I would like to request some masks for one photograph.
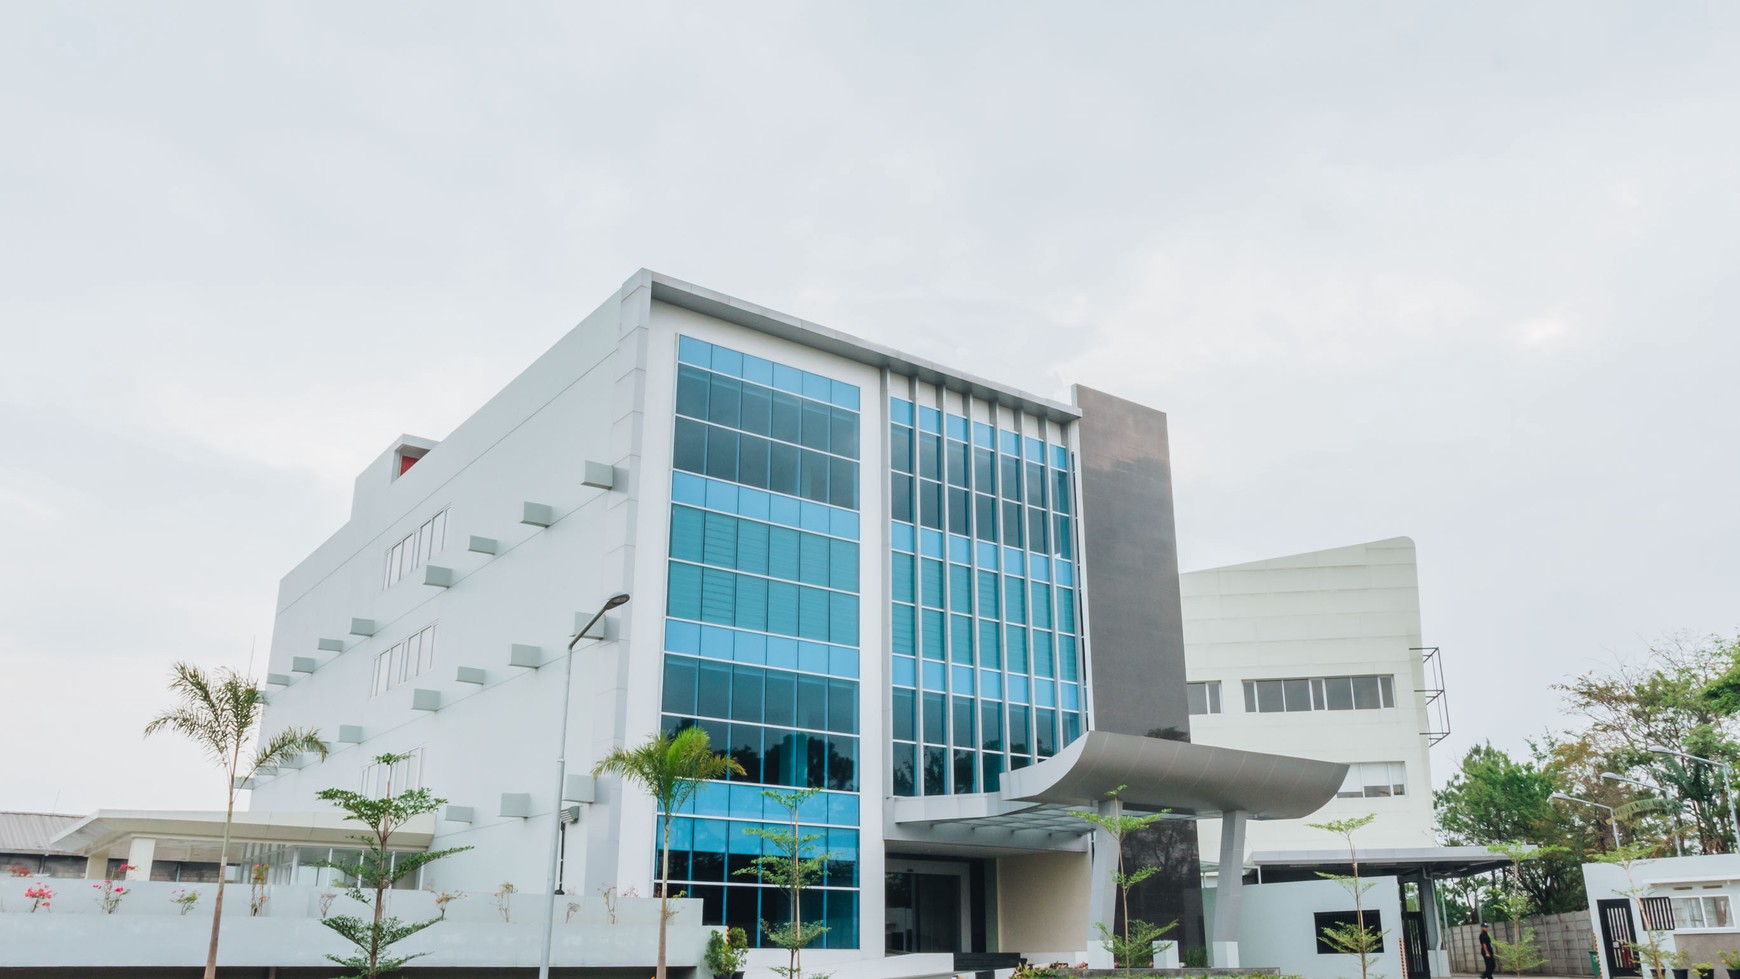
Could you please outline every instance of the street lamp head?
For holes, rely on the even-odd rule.
[[[1571,801],[1585,801],[1562,792],[1553,792],[1549,798],[1554,800]]]
[[[631,597],[628,593],[619,593],[610,597],[604,605],[604,609],[608,611],[616,608],[629,602]]]
[[[1683,754],[1680,751],[1659,745],[1647,746],[1646,751],[1655,754],[1678,755]]]

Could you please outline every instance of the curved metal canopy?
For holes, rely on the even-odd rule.
[[[1132,809],[1155,811],[1165,809],[1198,815],[1241,810],[1258,819],[1285,819],[1310,815],[1335,796],[1346,776],[1346,764],[1091,730],[1042,763],[1003,774],[1000,794],[1005,800],[1068,805],[1092,804],[1104,800],[1106,792],[1123,785],[1119,798]]]

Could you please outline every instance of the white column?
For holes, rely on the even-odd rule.
[[[1238,943],[1241,915],[1243,860],[1248,813],[1236,810],[1223,813],[1215,902],[1211,964],[1217,968],[1235,968],[1239,966]]]
[[[132,881],[148,881],[150,878],[157,839],[145,837],[135,837],[131,840],[127,862],[133,869],[125,875],[125,879]]]
[[[1116,902],[1116,887],[1113,877],[1119,863],[1119,843],[1110,832],[1097,828],[1092,837],[1092,856],[1088,900],[1088,925],[1085,940],[1085,960],[1091,968],[1113,968],[1113,958],[1110,951],[1105,946],[1095,923],[1102,922],[1109,927],[1115,927]],[[1098,803],[1098,812],[1103,816],[1111,817],[1119,813],[1119,804],[1112,799]]]

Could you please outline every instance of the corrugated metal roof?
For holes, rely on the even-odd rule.
[[[49,847],[49,841],[82,819],[82,816],[60,814],[0,811],[0,852],[17,853],[57,853],[70,852]]]

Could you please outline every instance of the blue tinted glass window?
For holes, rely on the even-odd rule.
[[[711,344],[686,336],[680,336],[678,340],[678,358],[682,363],[698,365],[704,367],[711,365]]]
[[[740,628],[763,630],[767,629],[767,591],[769,583],[763,579],[747,576],[740,576],[737,580],[735,625]]]
[[[859,641],[858,626],[858,600],[854,595],[834,593],[829,595],[830,608],[829,623],[829,640],[836,643],[855,644]]]
[[[738,351],[715,345],[713,349],[712,360],[712,366],[715,371],[736,376],[741,376],[743,369],[744,355]]]
[[[891,627],[891,648],[895,653],[916,654],[916,611],[911,605],[897,604],[892,606]]]
[[[928,608],[942,608],[944,596],[944,564],[939,560],[921,559],[921,592],[924,605]]]
[[[1026,630],[1019,626],[1012,625],[1005,627],[1005,649],[1007,668],[1010,673],[1026,673],[1028,669]]]
[[[1051,587],[1034,581],[1031,585],[1032,597],[1031,609],[1033,625],[1040,628],[1051,628]]]
[[[950,654],[953,661],[961,663],[971,663],[973,659],[973,629],[971,616],[955,615],[950,618]]]
[[[913,406],[911,402],[897,398],[890,400],[890,421],[896,424],[909,426],[913,425]]]
[[[1000,626],[996,621],[980,620],[978,626],[979,635],[978,652],[981,664],[992,667],[999,666],[1001,662]]]
[[[925,659],[939,660],[945,657],[945,621],[943,612],[926,608],[921,611],[921,652]]]
[[[914,471],[912,458],[913,444],[913,434],[911,429],[901,426],[893,426],[890,431],[890,463],[893,471],[910,474]]]
[[[742,382],[735,378],[715,374],[710,376],[710,389],[706,419],[715,424],[737,429],[741,422],[741,396]]]
[[[950,582],[949,589],[949,607],[952,612],[972,612],[972,570],[961,564],[950,564],[949,569]]]
[[[701,568],[690,565],[671,562],[669,569],[669,579],[667,593],[667,611],[670,616],[699,620],[701,603]]]
[[[833,588],[855,592],[858,590],[858,546],[848,541],[833,540],[829,542],[830,552],[830,562],[829,583]]]

